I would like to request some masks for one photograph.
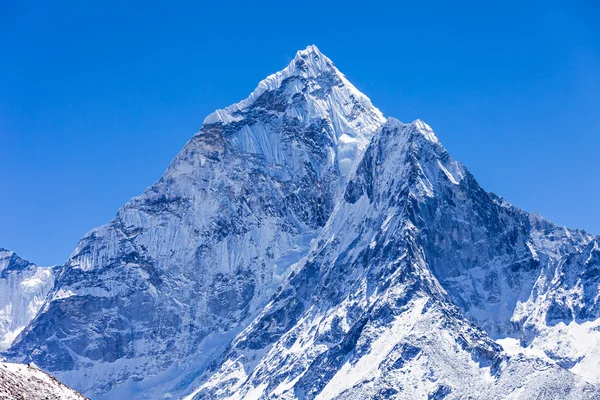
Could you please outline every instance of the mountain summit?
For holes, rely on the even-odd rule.
[[[600,341],[598,334],[598,240],[585,232],[558,227],[534,214],[524,212],[482,189],[466,168],[447,153],[429,125],[419,119],[409,124],[385,117],[313,45],[298,53],[285,69],[264,79],[247,99],[208,116],[159,181],[121,208],[113,221],[88,233],[56,275],[56,281],[40,310],[5,355],[12,360],[33,362],[91,398],[287,399],[462,398],[599,398],[600,378],[595,367]]]
[[[357,156],[366,147],[374,132],[384,121],[382,114],[374,107],[369,99],[352,85],[327,57],[320,53],[316,46],[312,45],[299,52],[289,65],[281,71],[271,75],[259,83],[258,87],[245,100],[210,114],[204,121],[204,125],[220,124],[229,125],[242,123],[252,125],[257,123],[251,119],[258,113],[280,118],[289,123],[310,125],[327,121],[330,126],[325,137],[319,139],[330,143],[322,143],[335,147],[338,167],[343,175],[347,174]],[[261,154],[270,162],[282,163],[281,126],[277,126],[275,130],[255,130],[251,132],[242,131],[237,141],[243,151]],[[259,128],[265,128],[260,123]]]

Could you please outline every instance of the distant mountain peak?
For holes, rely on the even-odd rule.
[[[47,293],[51,289],[54,282],[54,271],[52,267],[41,267],[21,258],[13,251],[0,248],[0,351],[8,348],[25,326],[34,318],[41,306]]]
[[[7,269],[22,269],[32,264],[25,260],[20,257],[13,251],[1,248],[0,249],[0,272],[1,272]]]

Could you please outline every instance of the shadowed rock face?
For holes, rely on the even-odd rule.
[[[451,158],[428,125],[418,119],[409,125],[383,116],[313,45],[299,53],[287,68],[265,79],[247,99],[208,116],[199,132],[192,137],[158,182],[121,208],[112,222],[88,233],[62,268],[43,306],[6,355],[15,360],[32,361],[94,398],[154,398],[190,396],[197,399],[232,398],[280,399],[479,398],[599,398],[598,377],[594,354],[600,349],[597,297],[599,269],[598,240],[585,232],[558,227],[536,215],[524,212],[481,188],[465,167]]]

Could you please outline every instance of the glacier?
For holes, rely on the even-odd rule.
[[[14,325],[4,329],[5,359],[34,364],[91,398],[284,399],[467,398],[559,399],[600,398],[600,321],[598,312],[600,253],[599,239],[581,230],[558,227],[537,214],[525,212],[480,187],[465,166],[451,158],[429,125],[419,119],[407,124],[383,115],[314,45],[298,52],[287,68],[264,79],[247,99],[207,116],[202,126],[178,154],[158,182],[122,207],[113,221],[86,234],[65,264],[54,268],[37,293],[25,298],[36,306]],[[21,291],[11,289],[2,301],[17,305]]]

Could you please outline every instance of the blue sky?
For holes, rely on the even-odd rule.
[[[538,212],[554,222],[600,234],[600,23],[600,5],[595,1],[508,1],[502,2],[447,2],[443,1],[379,2],[214,2],[132,1],[80,2],[0,2],[0,190],[0,247],[13,249],[27,259],[44,265],[63,263],[85,232],[111,220],[120,206],[158,179],[169,163],[210,112],[245,98],[262,78],[285,67],[297,50],[314,43],[386,114],[407,122],[420,118],[429,123],[454,158],[463,161],[486,190],[493,191],[526,210]]]

